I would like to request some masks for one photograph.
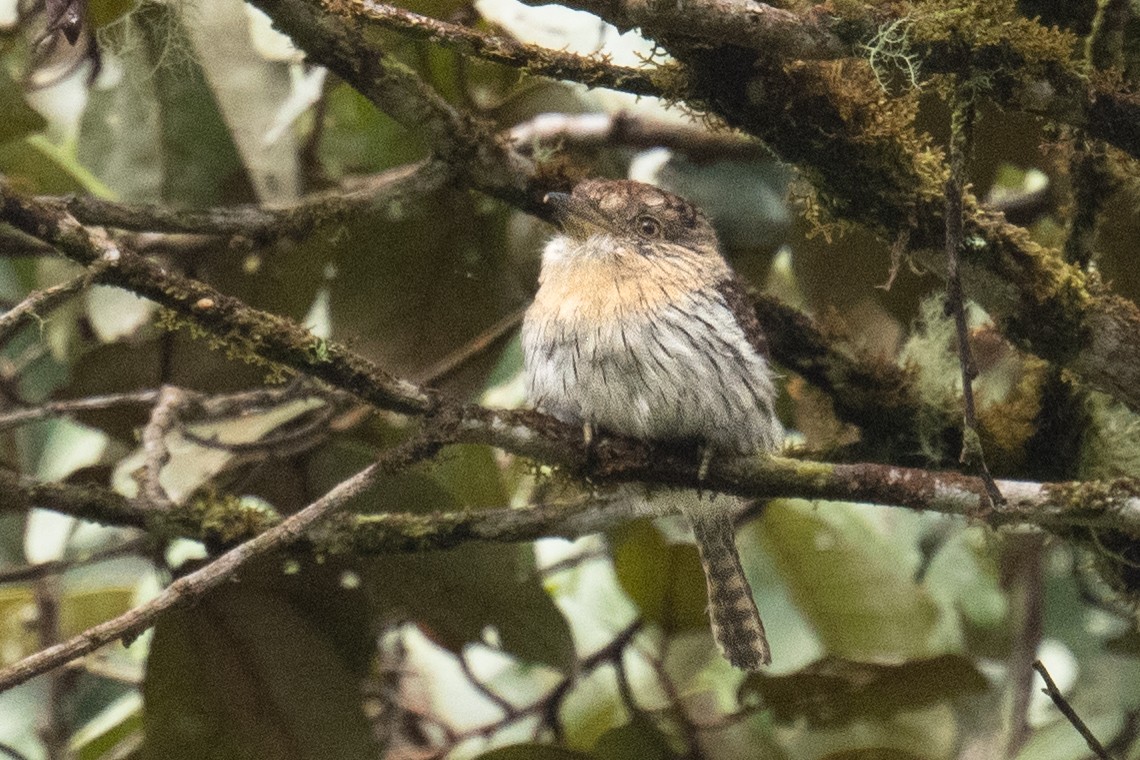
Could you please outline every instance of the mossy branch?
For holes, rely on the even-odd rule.
[[[746,496],[852,500],[933,510],[954,514],[975,515],[984,507],[985,489],[981,479],[955,474],[868,464],[836,465],[750,458],[715,460],[703,477],[696,451],[664,449],[624,438],[604,437],[587,452],[578,428],[534,411],[508,411],[461,404],[394,377],[336,343],[327,343],[321,353],[315,352],[312,335],[292,321],[258,311],[199,282],[168,273],[154,263],[113,245],[103,234],[83,228],[61,208],[18,197],[0,183],[0,214],[16,226],[40,236],[80,263],[104,267],[99,279],[151,298],[252,355],[318,379],[378,407],[422,417],[438,431],[438,442],[484,443],[581,474],[597,482],[643,482],[703,488]],[[993,523],[1026,522],[1053,529],[1072,528],[1074,509],[1078,525],[1093,524],[1140,531],[1140,521],[1127,484],[1044,485],[1007,483],[1009,504],[993,511]],[[126,502],[92,498],[92,508],[113,516]],[[1088,489],[1113,508],[1102,514],[1085,502],[1082,489]]]

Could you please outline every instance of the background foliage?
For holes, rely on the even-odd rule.
[[[1133,606],[1135,541],[1127,535],[991,528],[984,519],[785,497],[753,506],[737,537],[776,652],[772,669],[745,677],[719,658],[708,632],[701,566],[682,525],[671,518],[628,520],[597,534],[523,542],[466,542],[444,551],[388,552],[330,543],[268,555],[193,606],[162,615],[153,630],[0,693],[0,752],[26,758],[662,758],[1081,758],[1090,748],[1038,691],[1029,665],[1040,656],[1087,724],[1116,757],[1140,757],[1140,664]],[[99,524],[26,504],[0,509],[0,660],[4,665],[135,607],[266,520],[296,512],[412,434],[414,420],[289,380],[228,336],[216,339],[128,290],[85,282],[19,330],[5,329],[0,365],[2,467],[36,481],[105,486],[132,498],[148,486],[145,428],[154,424],[155,396],[119,396],[173,386],[214,397],[268,387],[279,398],[196,414],[158,431],[168,456],[157,479],[175,517],[138,524]],[[6,9],[0,40],[0,173],[20,195],[83,197],[180,209],[289,206],[325,192],[347,198],[387,172],[433,155],[432,125],[410,129],[347,82],[306,60],[259,12],[234,0],[52,2]],[[785,366],[781,412],[799,449],[825,459],[958,468],[961,377],[936,259],[844,208],[840,181],[817,166],[785,164],[721,122],[714,99],[640,97],[537,77],[410,34],[369,28],[366,42],[535,161],[550,188],[586,175],[633,176],[686,194],[714,217],[728,257],[752,286],[815,318],[822,340],[865,366],[894,369],[923,405],[903,436],[851,420],[821,384]],[[119,243],[265,311],[287,317],[404,377],[489,406],[522,406],[521,355],[513,327],[532,294],[547,226],[507,191],[482,193],[470,177],[283,232],[182,230],[108,223]],[[1059,260],[1091,206],[1089,276],[1127,299],[1137,300],[1135,159],[1065,123],[981,95],[967,180]],[[976,304],[969,309],[983,450],[996,477],[1035,481],[1140,477],[1136,413],[1069,371]],[[837,81],[865,89],[884,133],[906,108],[923,151],[948,141],[954,83],[907,40],[996,21],[1079,69],[1097,24],[1116,23],[1118,57],[1095,73],[1128,89],[1136,69],[1136,20],[1128,3],[996,3],[987,17],[975,2],[858,4],[785,4],[804,18],[858,19],[872,30]],[[349,507],[361,515],[470,513],[528,504],[638,498],[481,444],[449,444],[431,463],[386,477]],[[426,16],[627,66],[668,73],[668,56],[640,35],[560,7],[529,8],[507,0],[426,0],[401,6]],[[84,271],[32,237],[0,225],[0,297],[7,308]],[[48,402],[112,396],[106,404],[53,414]],[[848,177],[870,200],[883,191],[869,175]],[[805,114],[805,136],[844,148]],[[728,42],[714,76],[738,77]],[[842,399],[862,391],[853,377],[838,378]],[[1002,72],[1036,77],[1024,56]],[[45,32],[70,11],[82,21]]]

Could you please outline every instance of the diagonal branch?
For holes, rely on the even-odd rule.
[[[250,308],[242,302],[199,282],[168,273],[162,266],[116,245],[105,233],[86,229],[60,206],[15,196],[6,183],[0,182],[0,215],[16,226],[58,246],[69,258],[86,266],[99,266],[98,281],[127,288],[185,316],[229,341],[233,350],[246,346],[250,355],[303,371],[315,378],[325,380],[383,408],[408,413],[425,413],[434,407],[432,394],[406,381],[390,376],[367,360],[336,344],[321,340],[291,320]]]
[[[488,124],[451,106],[414,71],[377,48],[354,18],[334,12],[339,6],[334,0],[329,0],[328,8],[310,0],[250,0],[252,4],[267,14],[278,29],[290,37],[306,53],[309,60],[325,66],[349,83],[378,107],[406,128],[423,134],[437,156],[453,167],[468,185],[524,208],[538,208],[541,195],[534,197],[528,186],[533,173],[532,163],[497,138]]]
[[[45,313],[89,287],[97,273],[97,268],[93,268],[64,283],[34,291],[18,304],[0,316],[0,347],[12,339],[20,329],[34,320],[42,320]]]

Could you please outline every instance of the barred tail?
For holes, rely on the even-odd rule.
[[[752,671],[771,663],[771,654],[760,615],[742,567],[735,543],[734,528],[730,517],[724,511],[697,507],[684,510],[691,523],[707,582],[709,611],[712,633],[726,659],[737,668]]]

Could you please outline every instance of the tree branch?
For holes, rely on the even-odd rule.
[[[248,355],[304,371],[312,377],[324,380],[381,407],[405,413],[425,413],[434,407],[432,394],[408,382],[388,375],[370,362],[336,344],[325,342],[290,320],[255,309],[200,282],[171,274],[158,264],[118,246],[103,233],[85,229],[60,206],[16,196],[5,182],[0,181],[0,215],[16,226],[59,247],[66,256],[85,266],[100,265],[97,280],[129,289],[189,318],[226,340],[232,351],[248,348]]]
[[[718,44],[692,44],[696,25],[682,15],[655,35],[687,69],[686,92],[674,94],[696,105],[705,105],[733,125],[764,140],[784,159],[801,166],[818,189],[826,211],[868,226],[889,241],[906,234],[915,250],[941,248],[945,231],[943,197],[946,169],[942,154],[914,130],[915,98],[887,99],[865,61],[771,63],[772,57]],[[964,282],[976,299],[998,319],[1000,329],[1019,347],[1077,372],[1089,383],[1140,412],[1140,310],[1126,299],[1113,296],[1031,240],[1025,231],[982,209],[968,194],[964,199],[964,239],[975,241],[962,255]],[[463,179],[476,188],[535,212],[542,190],[529,184],[529,167],[513,152],[491,138],[484,125],[460,116],[405,69],[379,56],[345,18],[320,13],[312,0],[254,0],[312,59],[329,66],[406,126],[424,129],[447,161],[462,159]],[[988,45],[979,64],[1017,59],[1042,72],[1067,71],[1060,56],[1071,47],[1064,38],[1024,19],[997,28],[997,39],[959,39],[953,35],[985,24],[956,24],[926,29],[927,36],[948,35],[944,44],[958,56],[932,57],[952,70],[971,43]],[[596,9],[606,20],[622,23],[623,4]],[[1009,96],[1007,83],[992,93],[1002,102]],[[1136,133],[1130,121],[1115,125],[1129,134]]]
[[[581,148],[626,147],[641,149],[664,147],[682,154],[696,162],[724,160],[754,161],[772,159],[772,152],[763,143],[741,134],[680,125],[644,117],[630,112],[621,111],[613,114],[605,113],[573,114],[554,113],[542,114],[527,122],[514,126],[508,133],[519,151],[532,151],[535,144],[554,145],[566,144]]]
[[[121,229],[232,236],[239,235],[258,245],[287,238],[301,239],[324,227],[361,215],[384,213],[396,207],[404,207],[412,200],[436,191],[454,179],[455,170],[441,160],[428,160],[395,168],[354,182],[350,189],[318,193],[287,207],[269,208],[258,205],[243,205],[206,209],[176,209],[165,206],[123,203],[87,196],[73,196],[60,199],[46,197],[39,200],[53,205],[60,204],[81,223]]]

